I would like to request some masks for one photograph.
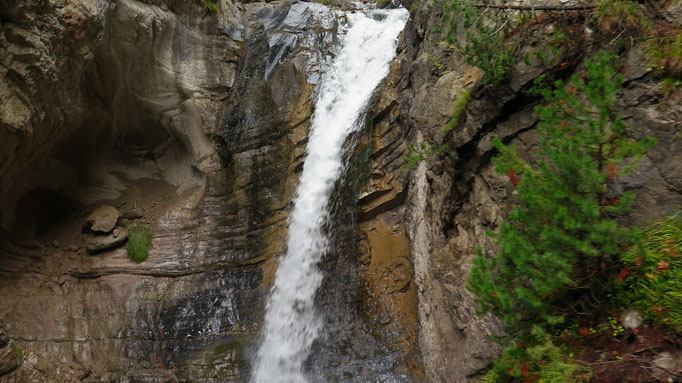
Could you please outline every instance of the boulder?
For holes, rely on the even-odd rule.
[[[666,351],[659,354],[653,361],[654,368],[653,371],[655,377],[667,376],[670,373],[676,372],[680,364],[680,360],[679,356],[674,355],[671,353]]]
[[[621,315],[620,319],[622,326],[626,329],[634,329],[640,326],[643,321],[643,317],[641,313],[633,309],[631,309],[626,311]]]
[[[112,231],[122,214],[115,208],[107,205],[103,205],[95,210],[90,216],[88,216],[85,222],[84,227],[94,232],[108,233]]]
[[[663,15],[668,22],[675,24],[678,26],[682,26],[682,2],[674,2],[670,4],[664,12]]]
[[[94,234],[89,236],[86,240],[86,246],[89,252],[97,252],[112,248],[117,246],[123,243],[127,240],[128,236],[128,231],[123,228],[115,228],[116,236],[114,233],[108,234]]]

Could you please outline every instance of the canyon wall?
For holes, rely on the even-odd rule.
[[[0,353],[15,348],[21,366],[0,378],[0,382],[46,381],[245,381],[278,257],[286,253],[286,222],[304,156],[316,89],[324,69],[333,56],[338,28],[345,20],[322,4],[298,2],[244,3],[221,0],[215,12],[202,7],[200,1],[138,0],[10,0],[0,4],[0,195],[0,325],[11,341],[0,335]],[[455,48],[442,43],[439,8],[424,2],[403,2],[411,14],[388,78],[379,88],[367,113],[367,127],[351,139],[350,167],[335,195],[333,247],[321,265],[326,276],[316,302],[325,316],[325,328],[307,363],[311,376],[320,381],[359,381],[475,382],[499,350],[486,337],[500,330],[493,317],[479,317],[464,283],[476,247],[494,251],[486,230],[494,230],[514,203],[513,184],[492,170],[493,136],[515,144],[527,159],[537,152],[535,105],[540,101],[524,92],[538,75],[554,71],[564,78],[579,70],[592,46],[569,48],[560,53],[573,64],[565,69],[520,63],[512,69],[509,81],[498,87],[485,86],[480,70],[466,64]],[[624,52],[626,84],[617,108],[633,138],[651,136],[659,139],[638,170],[623,180],[623,189],[637,192],[637,207],[626,220],[642,225],[676,212],[682,204],[680,88],[664,99],[658,80],[648,71],[639,47]],[[122,228],[145,224],[153,228],[153,245],[148,259],[138,264],[129,260],[124,247],[91,254],[86,247],[85,219],[102,204],[118,209]],[[402,166],[410,143],[448,144],[450,154],[419,163],[414,170]],[[448,131],[453,104],[470,91],[468,105],[454,128]],[[680,10],[672,4],[666,15],[679,24]],[[350,1],[329,3],[335,9],[352,9]]]
[[[0,216],[2,223],[0,270],[0,322],[25,362],[1,381],[68,380],[85,373],[90,381],[246,381],[249,359],[262,319],[264,302],[280,256],[286,252],[286,219],[304,156],[315,91],[322,72],[333,56],[341,14],[317,3],[237,3],[221,1],[216,12],[203,8],[198,1],[7,1],[0,5],[1,35],[0,130],[2,134],[0,181]],[[325,268],[340,278],[329,282],[320,304],[328,306],[329,324],[311,366],[324,379],[388,374],[398,379],[408,373],[394,373],[398,357],[371,334],[359,308],[364,291],[355,271],[353,258],[341,262],[332,255]],[[128,259],[124,246],[93,253],[86,248],[90,233],[81,226],[93,210],[105,204],[121,212],[120,230],[142,224],[153,227],[153,245],[148,259],[138,265]]]
[[[506,176],[494,173],[491,158],[498,153],[491,145],[492,138],[497,137],[515,146],[522,158],[533,161],[538,151],[537,116],[535,109],[541,99],[528,93],[536,78],[546,73],[563,80],[584,70],[584,62],[599,49],[618,50],[612,36],[605,40],[580,29],[584,39],[562,46],[556,63],[520,62],[512,67],[508,79],[498,86],[486,84],[479,69],[468,65],[453,43],[446,44],[447,27],[437,2],[403,2],[412,14],[401,43],[400,52],[373,112],[372,128],[368,135],[368,179],[359,195],[358,205],[360,221],[361,243],[369,243],[369,270],[376,263],[382,273],[365,274],[368,286],[383,286],[373,291],[386,306],[386,315],[396,323],[407,325],[411,313],[412,289],[416,288],[418,319],[417,343],[421,353],[426,382],[476,382],[499,352],[498,345],[490,341],[487,336],[500,333],[500,324],[490,316],[477,316],[472,294],[465,289],[468,272],[477,247],[489,254],[496,248],[486,231],[494,231],[515,203],[514,186]],[[678,87],[667,95],[646,60],[642,45],[621,48],[625,81],[622,94],[616,105],[616,111],[626,125],[627,134],[637,140],[650,135],[659,143],[647,153],[639,169],[619,180],[621,191],[634,191],[637,195],[634,209],[621,221],[628,225],[647,225],[676,213],[682,205],[682,171],[676,164],[682,160],[682,140],[679,135],[682,118],[682,93]],[[446,153],[429,156],[411,169],[402,154],[416,152],[409,146],[421,143],[447,147]],[[659,12],[666,21],[682,25],[680,5],[671,4]],[[538,20],[540,40],[554,32],[551,16]],[[452,122],[453,108],[461,98],[467,98],[466,107],[457,120]],[[396,291],[377,283],[377,277],[383,282],[411,288]],[[538,42],[518,40],[529,51]],[[457,43],[464,44],[467,38],[460,33]],[[393,254],[390,264],[384,254]],[[401,340],[412,339],[409,332]],[[392,324],[378,327],[388,330]],[[547,1],[544,5],[561,5]]]

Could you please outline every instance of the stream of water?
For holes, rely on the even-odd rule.
[[[261,343],[253,365],[252,383],[291,382],[306,382],[303,365],[322,326],[322,319],[314,306],[315,293],[322,281],[323,276],[317,265],[329,247],[329,238],[322,229],[329,216],[328,205],[335,183],[343,171],[343,144],[347,137],[360,126],[359,116],[367,104],[375,88],[388,73],[391,60],[395,57],[397,38],[408,18],[408,11],[401,9],[347,13],[341,18],[348,21],[348,29],[340,36],[341,48],[332,65],[323,77],[312,121],[305,162],[289,220],[287,253],[281,260],[267,304]]]

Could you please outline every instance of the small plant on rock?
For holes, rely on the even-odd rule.
[[[429,165],[432,165],[434,160],[438,158],[447,155],[450,147],[446,144],[443,145],[429,144],[423,141],[416,145],[411,143],[408,146],[408,151],[403,154],[403,163],[401,167],[404,169],[415,170],[422,161],[426,161]]]
[[[130,232],[127,248],[128,257],[133,261],[137,263],[141,263],[148,257],[152,244],[152,230],[147,226],[135,226]]]
[[[457,98],[453,104],[451,117],[446,127],[442,132],[447,133],[453,129],[459,124],[462,113],[466,108],[469,102],[471,89],[464,89],[457,97]]]
[[[200,5],[201,3],[202,7],[208,10],[213,12],[217,12],[219,8],[218,4],[218,0],[200,0]]]
[[[601,30],[607,32],[622,32],[627,31],[634,32],[643,31],[650,28],[650,22],[643,13],[639,10],[637,2],[632,0],[596,0],[596,16],[598,25]]]

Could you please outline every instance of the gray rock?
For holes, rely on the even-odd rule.
[[[88,236],[86,240],[86,245],[89,252],[97,252],[115,247],[121,244],[127,240],[128,236],[128,230],[121,228],[117,228],[118,236],[116,236],[112,233],[113,234],[96,234]]]
[[[623,312],[620,318],[620,321],[623,327],[627,329],[634,329],[638,327],[642,324],[643,320],[643,316],[637,310],[631,309]]]
[[[13,341],[10,340],[8,344],[4,347],[0,349],[0,376],[15,369],[20,366],[20,360],[18,351],[16,346]]]
[[[669,352],[662,352],[653,360],[653,364],[656,368],[654,370],[654,376],[661,376],[667,373],[665,372],[672,372],[676,371],[680,363],[680,358],[677,356]]]
[[[637,46],[630,51],[627,57],[625,65],[625,72],[628,80],[638,79],[649,73],[648,67],[649,67],[648,61],[645,59],[643,50],[641,47]]]
[[[112,231],[121,215],[121,214],[115,207],[104,205],[94,211],[91,215],[87,217],[84,225],[94,232],[98,232],[107,233]]]
[[[677,25],[682,26],[682,2],[674,2],[665,10],[664,15],[665,19],[669,22]]]

